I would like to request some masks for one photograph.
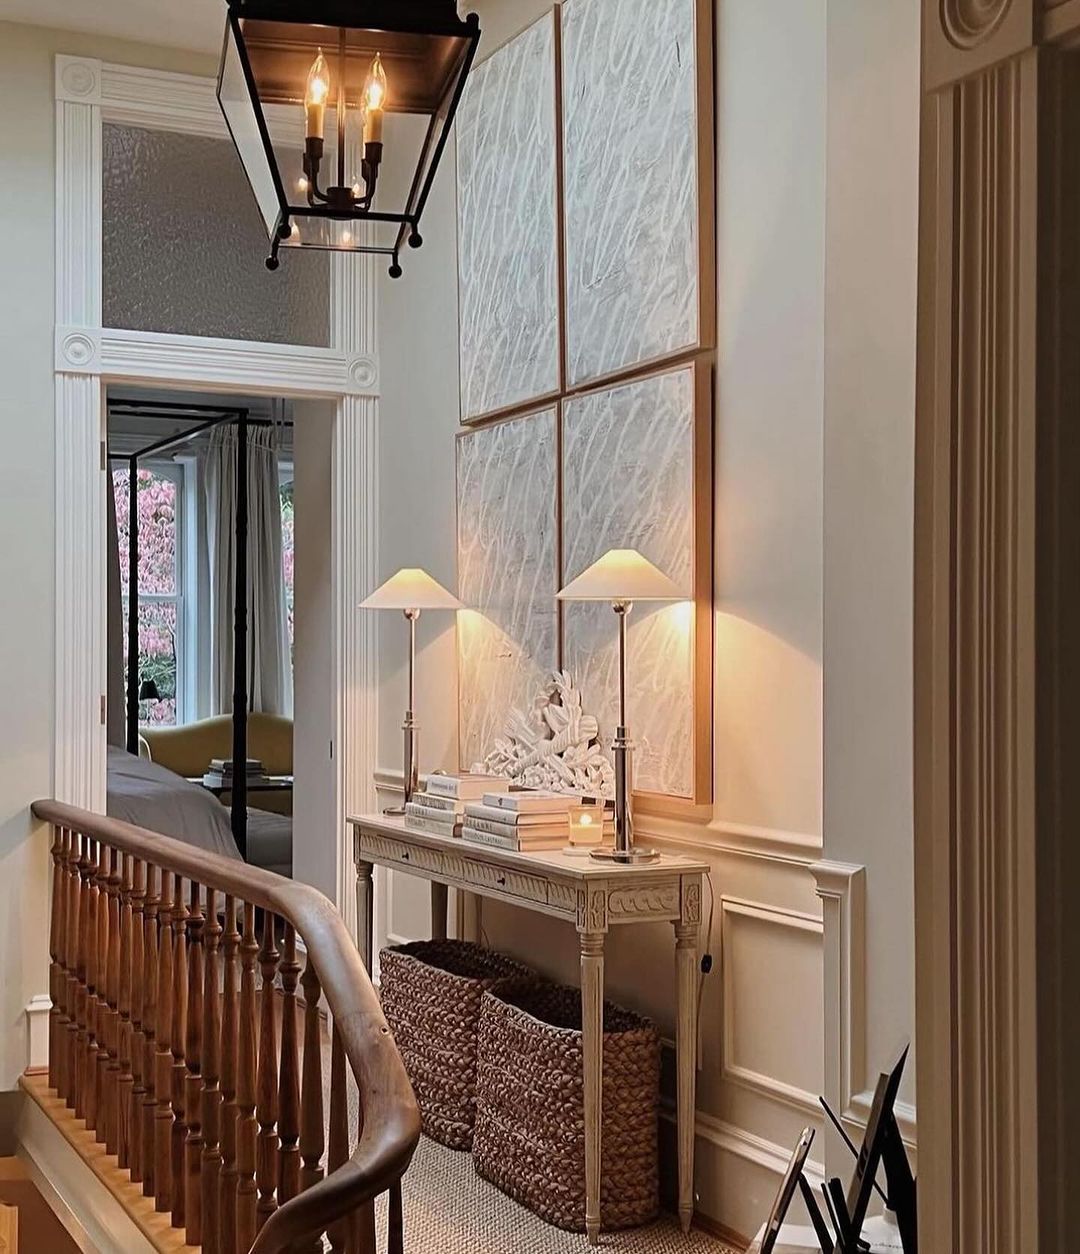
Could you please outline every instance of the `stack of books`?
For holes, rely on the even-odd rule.
[[[203,777],[204,784],[210,787],[228,790],[232,788],[235,775],[233,759],[216,759],[211,760],[209,767]],[[248,758],[246,762],[246,776],[248,788],[255,787],[266,782],[268,778],[263,764],[260,760]]]
[[[488,794],[495,795],[510,788],[510,781],[501,777],[472,774],[453,775],[437,774],[426,777],[425,790],[415,794],[405,808],[405,826],[439,835],[457,837],[462,834],[462,822],[466,803]]]
[[[502,848],[524,851],[555,850],[565,848],[569,842],[568,810],[579,803],[579,799],[573,795],[538,790],[509,792],[485,792],[480,800],[465,802],[461,835],[467,841]]]

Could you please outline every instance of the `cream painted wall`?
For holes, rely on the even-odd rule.
[[[0,1010],[0,1090],[12,1088],[26,1061],[26,1028],[22,1010],[33,995],[47,990],[48,832],[29,817],[29,803],[51,792],[54,578],[53,569],[54,438],[53,433],[54,53],[66,52],[173,70],[208,73],[214,68],[207,58],[57,31],[0,23],[0,154],[7,193],[0,204],[0,238],[4,239],[3,298],[0,302],[0,437],[6,454],[0,461],[0,650],[0,709],[4,723],[0,754]]]
[[[312,838],[314,834],[335,831],[335,765],[331,756],[333,696],[332,575],[332,495],[326,487],[333,482],[334,403],[325,401],[299,400],[293,402],[293,448],[295,527],[294,624],[294,720],[293,877],[313,885],[335,900],[338,892],[337,852],[333,841]]]
[[[913,490],[920,33],[918,6],[828,0],[828,127],[825,361],[825,604],[824,833],[827,858],[867,865],[867,1085],[914,1039],[913,830],[912,753]],[[914,1060],[908,1063],[901,1099],[914,1103]]]
[[[702,1211],[747,1234],[763,1217],[791,1142],[808,1120],[823,1082],[823,968],[820,906],[808,867],[821,851],[822,645],[822,483],[825,232],[825,0],[720,0],[717,11],[718,263],[720,306],[716,414],[716,804],[701,824],[654,824],[659,834],[690,844],[712,862],[716,901],[712,947],[718,961],[703,996],[704,1067],[700,1076],[697,1183]],[[406,276],[380,285],[382,552],[384,574],[408,560],[452,582],[454,567],[453,443],[457,429],[457,387],[454,169],[452,158],[441,169],[426,217],[423,249],[405,258]],[[660,926],[613,931],[607,943],[607,978],[610,995],[653,1014],[668,1037],[673,1029],[672,930]],[[421,657],[419,712],[425,735],[422,769],[456,765],[453,632],[429,623]],[[566,925],[487,903],[481,915],[485,938],[558,978],[576,980],[577,940]],[[399,628],[385,616],[382,625],[379,763],[388,772],[400,771],[400,715],[403,655]],[[484,55],[548,10],[545,0],[480,0]],[[426,887],[398,875],[388,896],[384,928],[393,938],[423,935],[428,924]],[[730,977],[725,998],[719,960],[722,934]]]

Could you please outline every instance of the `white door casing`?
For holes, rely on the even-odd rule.
[[[96,59],[58,55],[55,64],[56,128],[56,267],[55,404],[56,454],[56,614],[53,796],[100,813],[105,805],[105,745],[106,640],[104,386],[113,381],[294,397],[324,397],[335,402],[332,502],[332,573],[333,742],[337,859],[336,902],[352,925],[351,860],[344,819],[349,812],[368,808],[373,800],[377,626],[354,610],[376,581],[378,368],[375,352],[375,283],[372,257],[346,253],[331,259],[331,347],[323,348],[124,330],[102,326],[102,128],[104,121],[227,139],[211,79],[111,64]]]

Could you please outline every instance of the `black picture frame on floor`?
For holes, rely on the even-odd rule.
[[[806,1127],[800,1135],[783,1176],[764,1229],[760,1245],[760,1254],[772,1254],[784,1220],[797,1188],[802,1191],[820,1241],[823,1233],[818,1226],[820,1219],[811,1189],[804,1176],[804,1169],[815,1134],[814,1129]],[[832,1242],[826,1231],[825,1236],[829,1247],[822,1247],[826,1254],[832,1250]]]

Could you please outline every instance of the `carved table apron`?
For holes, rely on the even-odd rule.
[[[689,1228],[693,1213],[693,1166],[696,1069],[698,944],[705,863],[665,854],[656,862],[628,866],[600,862],[559,852],[524,853],[494,848],[406,828],[403,819],[379,815],[351,817],[357,878],[358,945],[367,967],[371,970],[373,914],[372,867],[378,864],[431,880],[432,937],[443,938],[447,933],[447,886],[562,918],[574,924],[579,935],[583,1025],[586,1201],[586,1227],[590,1243],[597,1243],[600,1227],[603,960],[604,940],[610,926],[641,922],[670,921],[674,926],[677,1003],[677,1087],[679,1214],[684,1231]]]

